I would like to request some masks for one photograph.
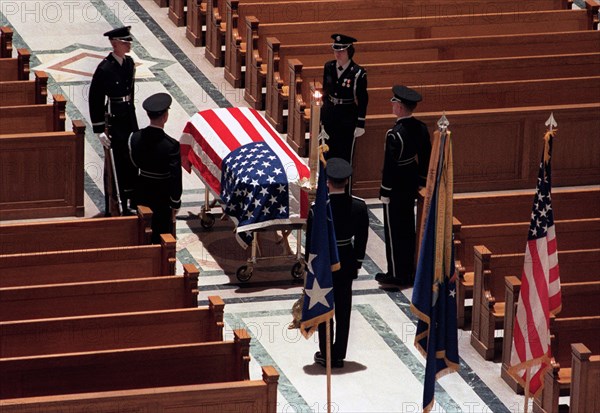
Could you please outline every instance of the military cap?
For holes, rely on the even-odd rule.
[[[335,34],[331,35],[331,37],[334,41],[332,45],[333,50],[344,50],[351,46],[352,44],[353,43],[357,41],[355,38],[345,35],[341,34]]]
[[[422,100],[422,96],[416,91],[408,87],[399,85],[396,85],[392,87],[393,96],[391,99],[392,102],[396,101],[411,104],[416,104]]]
[[[145,99],[142,105],[143,109],[149,114],[159,115],[169,109],[172,99],[170,95],[166,93],[157,93]]]
[[[341,158],[332,158],[327,161],[326,173],[328,178],[335,181],[341,181],[351,176],[353,171],[351,165],[345,160]]]
[[[131,26],[127,26],[123,27],[111,30],[103,34],[103,35],[108,37],[111,40],[113,40],[132,41],[132,37],[130,32]]]

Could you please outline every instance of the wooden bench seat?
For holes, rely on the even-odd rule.
[[[553,337],[552,344],[553,367],[544,375],[544,386],[540,396],[533,399],[533,411],[539,413],[559,413],[559,396],[570,396],[571,379],[574,373],[571,368],[572,356],[572,344],[581,343],[593,354],[600,354],[600,337],[598,333],[600,329],[600,315],[595,316],[560,318],[550,317],[550,332]],[[598,378],[593,378],[592,382],[597,382]]]
[[[158,310],[197,307],[197,286],[198,270],[192,266],[185,269],[184,276],[167,276],[126,279],[119,279],[61,284],[34,285],[22,287],[12,287],[0,288],[0,321],[30,320],[63,317]]]
[[[600,166],[594,152],[585,149],[595,147],[597,132],[600,128],[600,103],[588,104],[546,105],[535,107],[523,107],[483,110],[455,111],[448,107],[446,113],[454,139],[454,193],[524,189],[535,188],[539,167],[540,155],[543,149],[543,137],[546,130],[544,123],[552,112],[559,123],[561,139],[554,141],[553,164],[553,186],[596,185],[600,184]],[[372,165],[382,165],[385,134],[395,123],[395,115],[367,115],[366,133],[356,140],[355,152],[361,154],[353,161],[353,195],[369,198],[378,197],[381,180],[381,171]],[[421,112],[418,107],[414,116],[426,123],[430,131],[436,130],[442,112]],[[300,153],[306,153],[307,143],[306,136],[300,133],[297,141],[293,141],[288,133],[288,144]],[[298,117],[297,125],[309,119],[309,114],[304,112],[292,114]]]
[[[187,39],[196,47],[205,46],[206,42],[205,31],[206,33],[206,24],[207,4],[206,0],[187,0],[186,36]]]
[[[234,341],[199,343],[125,349],[55,355],[9,358],[0,359],[0,398],[7,399],[48,396],[54,395],[165,387],[249,380],[249,353],[250,335],[244,330],[236,330]]]
[[[209,306],[204,308],[193,308],[158,310],[151,311],[82,316],[36,320],[0,322],[0,358],[18,357],[130,348],[134,347],[197,343],[223,340],[223,316],[224,304],[220,297],[208,296]]]
[[[17,49],[17,58],[5,57],[0,58],[0,81],[29,80],[30,68],[30,61],[31,55],[29,50],[25,49]]]
[[[600,94],[600,52],[579,54],[519,57],[511,57],[402,63],[398,61],[371,63],[363,65],[369,76],[369,115],[385,114],[390,113],[391,86],[402,79],[403,84],[409,85],[420,92],[424,99],[418,106],[421,111],[443,110],[450,107],[454,110],[481,109],[512,106],[534,106],[542,104],[584,103],[597,102]],[[323,66],[303,67],[301,62],[292,58],[289,63],[288,107],[294,113],[311,102],[311,82],[304,79],[319,79],[323,72]],[[283,111],[284,104],[278,100],[272,104],[283,110],[271,116],[276,124],[286,123]],[[286,95],[282,94],[276,99],[285,99]],[[574,80],[583,77],[587,79]]]
[[[505,223],[522,221],[523,217],[527,217],[531,211],[535,192],[533,188],[529,191],[495,192],[489,192],[470,194],[455,194],[453,200],[453,215],[459,220],[462,225],[473,225],[491,223]],[[556,215],[563,219],[591,218],[600,216],[600,187],[552,187],[552,204]]]
[[[161,245],[148,245],[100,248],[18,254],[0,255],[0,287],[24,287],[34,285],[69,283],[171,275],[175,273],[175,251],[176,241],[171,234],[161,234]]]
[[[1,129],[0,139],[7,134],[17,134],[43,132],[58,132],[65,131],[66,107],[66,98],[62,95],[53,95],[53,104],[42,104],[11,106],[0,106],[0,131]]]
[[[572,353],[571,376],[570,403],[570,413],[592,411],[600,405],[600,395],[597,389],[600,388],[600,353],[593,354],[584,344],[580,343],[571,344]]]
[[[277,23],[259,23],[258,19],[252,16],[246,18],[246,38],[251,40],[246,43],[245,87],[249,89],[252,96],[258,96],[266,85],[268,45],[266,38],[277,37],[282,44],[311,44],[320,43],[327,40],[332,32],[341,32],[356,37],[362,41],[462,37],[486,36],[504,34],[547,33],[550,26],[557,31],[575,31],[591,29],[595,26],[593,13],[597,13],[598,5],[590,1],[587,10],[563,10],[516,13],[479,14],[446,16],[442,19],[435,16],[400,18],[341,20],[305,22]],[[309,24],[311,30],[305,30]]]
[[[73,120],[73,131],[64,132],[64,117],[61,121],[59,116],[59,122],[63,125],[55,127],[63,131],[50,132],[20,133],[0,135],[0,175],[1,179],[0,190],[0,220],[33,219],[84,215],[84,144],[85,124],[79,120]],[[55,105],[36,105],[28,107],[39,107],[52,111],[52,116],[56,121],[56,114],[64,110],[64,101],[55,101]],[[0,108],[0,129],[5,125],[3,108]],[[29,241],[34,244],[35,240]]]
[[[277,386],[279,375],[274,367],[267,366],[262,368],[262,380],[246,380],[182,386],[159,387],[131,390],[121,390],[97,393],[89,393],[14,399],[0,400],[0,407],[3,413],[63,413],[67,411],[71,413],[84,413],[122,410],[151,412],[156,411],[174,411],[181,410],[183,406],[194,411],[221,412],[277,413]]]
[[[335,20],[372,19],[381,18],[381,11],[385,9],[385,15],[390,18],[409,17],[423,17],[429,15],[436,15],[441,18],[440,14],[451,15],[477,14],[482,12],[507,13],[541,10],[559,9],[567,4],[561,0],[537,0],[525,6],[521,3],[492,0],[470,0],[458,3],[441,0],[431,0],[425,5],[417,0],[407,0],[400,2],[392,0],[379,0],[368,2],[357,0],[341,0],[334,2],[320,0],[296,2],[246,2],[238,0],[226,0],[225,5],[225,79],[235,87],[243,87],[243,72],[241,67],[245,65],[247,33],[243,26],[246,18],[252,16],[261,23],[292,22],[305,22],[309,25],[312,21]]]
[[[8,58],[12,57],[13,39],[13,32],[11,28],[7,26],[2,26],[0,29],[0,58]]]
[[[491,58],[600,52],[600,31],[579,31],[577,32],[549,33],[452,38],[376,41],[354,43],[360,65],[372,62],[397,61],[400,55],[403,62],[433,61],[445,60]],[[267,55],[266,96],[258,90],[251,90],[247,87],[245,91],[245,100],[256,108],[261,110],[266,98],[265,115],[280,133],[286,131],[286,124],[281,124],[280,114],[287,108],[287,98],[280,102],[278,96],[288,97],[289,83],[288,59],[298,59],[305,67],[314,66],[322,66],[328,60],[332,59],[331,43],[291,45],[282,45],[278,38],[267,38]],[[372,78],[369,71],[369,85]]]
[[[27,80],[7,81],[0,81],[0,106],[13,106],[39,104],[46,104],[47,100],[47,90],[48,74],[42,71],[35,71],[35,80],[31,81]]]
[[[0,228],[0,255],[23,253],[56,251],[77,249],[83,246],[87,248],[115,247],[150,244],[152,211],[144,206],[138,206],[137,216],[128,216],[105,218],[97,218],[35,222],[22,222],[2,224]]]

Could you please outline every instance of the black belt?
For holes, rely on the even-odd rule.
[[[120,97],[109,97],[110,101],[113,102],[117,103],[118,102],[128,102],[132,100],[132,94]]]
[[[139,169],[138,171],[138,175],[144,177],[152,179],[167,179],[171,177],[171,175],[169,172],[165,173],[156,173]]]
[[[335,105],[343,105],[354,104],[354,99],[341,99],[335,98],[331,96],[328,96],[329,101]]]

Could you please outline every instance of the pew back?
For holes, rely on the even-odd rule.
[[[0,323],[0,358],[66,353],[132,348],[146,346],[155,346],[197,343],[223,340],[223,314],[224,304],[220,297],[210,296],[208,308],[194,308],[159,310],[140,312],[82,316],[37,320],[10,321]]]
[[[66,100],[63,95],[53,95],[53,104],[41,104],[14,106],[0,106],[0,129],[2,133],[1,137],[6,134],[17,134],[61,131],[65,131],[66,107]]]
[[[22,81],[17,80],[13,81],[0,81],[0,106],[13,106],[39,104],[46,104],[47,100],[47,90],[48,74],[42,71],[35,71],[35,80],[31,81]]]

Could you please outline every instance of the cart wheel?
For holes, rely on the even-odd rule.
[[[213,215],[209,214],[205,214],[204,216],[201,216],[201,226],[205,229],[209,229],[213,227],[215,223],[215,219]]]
[[[252,276],[253,271],[252,267],[248,267],[247,265],[243,265],[238,268],[236,272],[236,276],[239,281],[244,282],[248,281]]]
[[[291,270],[291,274],[294,278],[299,279],[303,278],[305,272],[305,268],[303,264],[300,262],[296,262],[293,266]]]

